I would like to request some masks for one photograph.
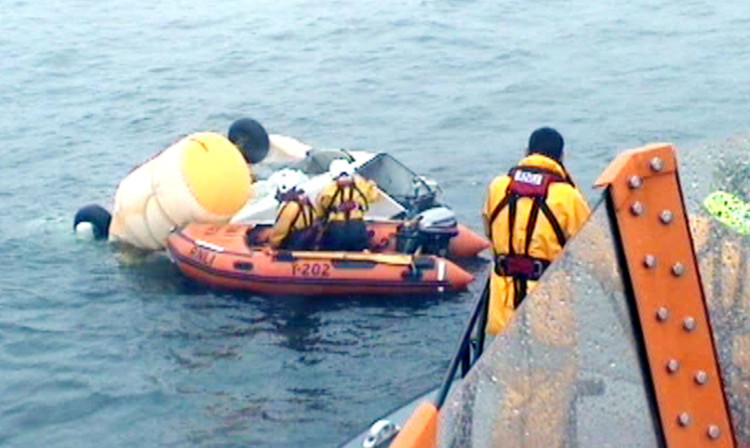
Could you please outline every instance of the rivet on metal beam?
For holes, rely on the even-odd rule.
[[[655,172],[660,172],[663,168],[663,163],[662,159],[658,157],[655,157],[651,159],[650,164],[651,169]]]
[[[721,434],[721,431],[717,425],[709,425],[707,433],[709,438],[715,440],[719,438]]]
[[[645,211],[645,207],[644,206],[641,202],[637,201],[631,205],[630,210],[632,214],[638,216],[638,215],[642,215]]]
[[[654,255],[648,254],[644,257],[643,264],[645,267],[650,269],[655,267],[657,263],[657,259]]]
[[[708,374],[704,371],[700,371],[696,372],[695,377],[694,376],[695,382],[699,385],[703,385],[707,383],[708,379]]]
[[[679,414],[678,419],[677,419],[679,424],[684,427],[688,426],[691,422],[691,416],[687,412],[683,412]]]
[[[666,225],[666,224],[670,224],[673,220],[674,217],[672,211],[668,210],[663,210],[660,214],[659,216],[662,223]]]
[[[635,176],[631,176],[628,180],[628,184],[629,188],[634,189],[640,188],[643,184],[643,180],[640,176],[634,175]]]
[[[685,267],[682,263],[678,262],[672,266],[672,274],[677,277],[684,275],[685,271]]]
[[[686,331],[691,332],[695,329],[696,325],[696,322],[694,318],[690,316],[689,316],[683,319],[683,326]]]
[[[663,307],[661,307],[657,309],[656,313],[656,317],[659,321],[663,322],[667,320],[669,316],[669,312],[667,308]]]
[[[673,374],[677,372],[679,370],[680,366],[679,362],[675,359],[671,359],[667,362],[666,367],[668,372]]]

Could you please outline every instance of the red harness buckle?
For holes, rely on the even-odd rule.
[[[532,257],[520,255],[498,255],[495,259],[495,272],[501,276],[508,276],[525,280],[538,280],[542,275],[550,263],[549,261]]]

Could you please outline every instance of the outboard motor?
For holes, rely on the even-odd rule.
[[[407,216],[414,216],[429,210],[436,205],[437,189],[428,186],[426,179],[417,176],[412,182],[413,194],[404,198],[407,211]],[[435,187],[438,185],[433,183]]]
[[[457,221],[453,211],[445,207],[436,207],[421,212],[414,218],[406,222],[400,226],[397,235],[397,251],[405,253],[429,254],[443,256],[447,255],[450,239],[458,234]]]

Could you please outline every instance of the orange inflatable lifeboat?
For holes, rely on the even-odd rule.
[[[453,259],[459,259],[475,257],[484,250],[490,247],[489,241],[469,228],[456,222],[455,218],[450,210],[441,207],[418,215],[416,219],[408,220],[367,220],[366,224],[370,238],[370,250],[374,252],[390,252],[432,254]],[[265,238],[264,230],[256,229],[260,239]]]
[[[168,237],[166,249],[170,258],[184,274],[195,280],[208,285],[268,294],[318,295],[343,294],[397,294],[442,292],[464,289],[473,280],[473,276],[451,261],[435,255],[401,254],[392,250],[398,243],[395,239],[398,222],[368,222],[374,252],[280,251],[257,245],[264,241],[269,227],[244,224],[217,225],[196,223],[175,229]],[[464,228],[466,241],[473,241],[471,230]],[[465,253],[469,251],[466,247],[456,247],[457,253]],[[456,236],[452,240],[460,241]]]

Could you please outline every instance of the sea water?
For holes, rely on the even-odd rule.
[[[260,120],[270,132],[291,135],[319,148],[338,147],[388,152],[443,186],[442,198],[470,228],[481,230],[479,211],[486,184],[520,158],[529,135],[539,125],[557,127],[566,139],[566,164],[592,203],[599,195],[589,185],[618,151],[648,142],[670,141],[685,147],[747,133],[750,96],[750,2],[604,1],[420,0],[365,2],[329,0],[125,2],[5,0],[0,17],[0,446],[261,446],[335,446],[383,413],[440,382],[489,265],[476,260],[468,267],[479,279],[467,292],[443,297],[341,298],[271,298],[209,290],[184,279],[164,256],[134,257],[103,243],[77,238],[72,231],[73,214],[91,201],[110,207],[116,185],[132,167],[191,131],[226,131],[233,120],[247,116]]]

